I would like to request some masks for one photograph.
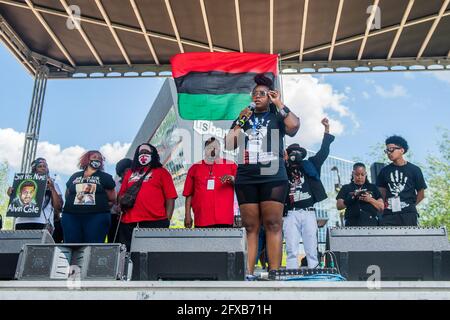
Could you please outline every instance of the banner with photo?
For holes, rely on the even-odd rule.
[[[10,196],[10,200],[7,209],[6,216],[13,217],[39,217],[43,205],[47,183],[47,175],[16,173],[14,177],[13,188],[12,186],[13,191]]]

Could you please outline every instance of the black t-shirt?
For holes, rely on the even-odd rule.
[[[377,186],[386,189],[385,209],[384,214],[392,214],[392,207],[396,197],[400,198],[401,213],[410,212],[417,212],[416,207],[417,191],[427,188],[421,169],[417,166],[408,162],[402,166],[397,166],[392,163],[382,169],[379,174],[377,180]]]
[[[359,186],[352,182],[349,184],[343,185],[336,198],[336,200],[341,199],[345,200],[347,199],[351,199],[355,192],[366,191],[370,193],[375,200],[382,198],[382,196],[378,188],[373,184],[369,183]],[[345,211],[345,219],[357,218],[363,213],[367,213],[373,217],[377,216],[378,210],[374,206],[367,202],[354,199],[347,207]]]
[[[264,183],[276,181],[287,181],[287,175],[283,157],[284,153],[284,143],[285,127],[283,119],[280,115],[272,112],[266,112],[264,113],[254,113],[242,128],[245,139],[238,138],[239,155],[237,160],[238,166],[236,184],[247,184]],[[235,127],[236,123],[234,122],[231,129]]]
[[[110,211],[110,208],[108,204],[108,198],[105,190],[113,190],[115,187],[115,182],[110,174],[101,171],[97,171],[89,177],[83,179],[84,171],[80,171],[72,175],[66,184],[68,192],[64,207],[64,213],[105,213]]]
[[[310,186],[308,182],[305,178],[303,173],[297,170],[289,171],[289,187],[290,187],[286,206],[288,210],[297,209],[301,208],[302,209],[308,208],[313,206],[314,202]]]

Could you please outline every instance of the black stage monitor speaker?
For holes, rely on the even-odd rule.
[[[386,166],[384,165],[386,164],[378,162],[374,162],[370,167],[371,178],[370,180],[373,184],[377,184],[377,178],[382,169]]]
[[[65,280],[69,279],[90,280],[122,280],[126,278],[126,247],[121,244],[26,244],[21,253],[16,272],[16,279],[21,280]]]
[[[142,229],[134,228],[131,246],[131,258],[133,262],[133,280],[245,280],[247,246],[245,228],[214,229]]]
[[[13,280],[14,278],[20,251],[25,244],[42,243],[54,243],[53,239],[47,230],[21,230],[15,231],[9,230],[0,231],[0,280]]]
[[[369,278],[373,279],[378,276],[374,273],[377,272],[380,280],[402,280],[406,281],[425,280],[450,280],[450,258],[448,254],[450,248],[446,228],[393,227],[348,227],[344,228],[330,228],[327,237],[327,249],[334,253],[336,266],[347,280],[365,280]],[[331,267],[331,258],[327,260],[327,265]]]

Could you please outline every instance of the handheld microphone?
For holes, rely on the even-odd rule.
[[[241,117],[238,122],[239,126],[243,127],[244,125],[248,120],[247,115],[246,117],[245,115]],[[248,107],[252,112],[255,110],[256,104],[253,102],[252,101]]]

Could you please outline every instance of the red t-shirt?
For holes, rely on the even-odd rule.
[[[144,180],[136,199],[134,207],[124,213],[121,221],[124,223],[131,223],[143,221],[154,221],[167,219],[165,204],[166,199],[177,199],[177,194],[171,175],[166,169],[161,167],[152,170]],[[143,176],[137,172],[133,172],[129,169],[125,174],[119,193],[120,196],[125,193],[128,187],[139,180]]]
[[[230,183],[222,183],[220,178],[225,175],[236,176],[237,166],[234,162],[222,159],[218,159],[215,164],[209,165],[202,161],[191,166],[188,172],[184,187],[183,196],[192,196],[192,207],[194,215],[195,227],[201,227],[219,224],[233,224],[234,214],[234,185]],[[214,180],[214,190],[208,190],[208,180]]]

